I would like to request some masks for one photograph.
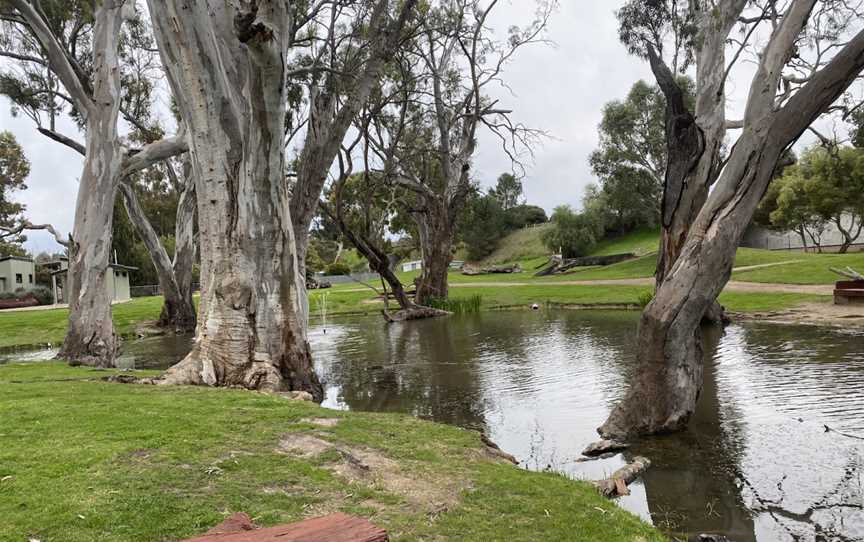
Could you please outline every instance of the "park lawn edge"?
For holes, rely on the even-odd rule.
[[[563,285],[551,283],[503,287],[463,286],[451,289],[451,298],[466,298],[477,295],[482,298],[481,309],[485,311],[500,310],[528,309],[535,304],[547,308],[572,309],[617,309],[640,310],[640,303],[653,289],[649,286],[609,285]],[[47,310],[0,313],[0,352],[59,345],[65,333],[67,309],[49,309]],[[383,304],[371,290],[360,289],[356,291],[335,289],[310,291],[310,319],[317,322],[324,314],[328,317],[353,316],[380,314]],[[806,294],[741,292],[732,291],[721,294],[719,301],[731,311],[741,313],[785,310],[809,303],[829,303],[832,297]],[[157,320],[161,308],[162,297],[136,298],[126,303],[114,305],[112,311],[118,336],[128,339],[135,336],[138,325]]]
[[[336,411],[278,396],[240,390],[117,384],[101,380],[113,372],[68,367],[56,362],[0,365],[0,416],[5,422],[0,431],[0,496],[1,540],[39,539],[44,542],[181,540],[207,530],[232,512],[248,512],[259,525],[273,525],[338,511],[360,515],[389,530],[392,540],[567,540],[644,542],[666,540],[657,530],[599,495],[589,484],[554,474],[526,471],[490,455],[476,432],[402,415]],[[348,456],[359,457],[373,467],[367,477],[342,474]],[[305,439],[320,440],[333,446],[310,455],[289,448]],[[318,419],[339,420],[335,426],[315,424]],[[386,470],[395,476],[396,483],[382,475]]]

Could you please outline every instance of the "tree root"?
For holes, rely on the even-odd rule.
[[[443,310],[421,306],[415,306],[400,310],[395,313],[390,313],[382,309],[382,314],[387,322],[391,323],[408,321],[439,317],[448,316],[452,313]]]

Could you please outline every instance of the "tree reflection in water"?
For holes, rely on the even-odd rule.
[[[864,540],[864,514],[859,476],[862,441],[825,432],[823,424],[850,434],[864,434],[864,393],[860,385],[864,361],[864,345],[857,336],[814,328],[744,323],[721,330],[706,330],[705,384],[696,413],[687,432],[645,440],[630,452],[652,458],[653,466],[620,504],[689,539],[700,533],[721,533],[738,542],[788,540]],[[578,478],[600,478],[624,463],[625,456],[582,464],[576,461],[583,446],[597,437],[594,430],[623,391],[634,354],[633,340],[638,317],[635,313],[593,312],[503,312],[387,325],[377,318],[351,319],[329,327],[326,336],[313,328],[311,338],[319,367],[329,388],[329,405],[360,410],[400,412],[483,431],[532,469],[552,468]]]

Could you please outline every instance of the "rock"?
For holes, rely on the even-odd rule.
[[[583,450],[582,454],[589,457],[598,456],[611,452],[620,451],[629,448],[629,444],[613,440],[600,440],[600,441],[592,443]]]
[[[722,535],[712,534],[699,534],[699,542],[731,542],[728,538]]]

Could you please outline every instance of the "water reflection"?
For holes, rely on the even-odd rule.
[[[861,372],[864,367],[864,346],[858,335],[819,328],[746,323],[706,333],[706,385],[688,432],[649,440],[629,453],[650,456],[655,465],[620,504],[670,531],[693,540],[698,533],[721,533],[738,542],[788,540],[864,540],[860,474],[862,441],[838,433],[864,436]],[[339,408],[405,412],[440,421],[483,430],[532,469],[552,468],[585,479],[600,478],[624,463],[626,456],[588,463],[576,462],[582,447],[595,438],[595,429],[621,394],[632,366],[637,316],[629,313],[599,312],[517,312],[475,315],[389,326],[372,318],[347,321],[323,332],[314,326],[310,339],[328,388],[328,405]]]
[[[695,540],[699,533],[720,533],[737,542],[864,540],[864,489],[861,478],[864,426],[864,343],[860,334],[815,327],[743,323],[705,333],[705,387],[688,431],[648,440],[626,454],[602,461],[579,462],[581,448],[596,438],[595,429],[605,418],[612,404],[622,395],[634,357],[637,314],[617,312],[548,312],[491,313],[390,325],[377,318],[358,318],[310,328],[317,368],[326,383],[326,407],[358,410],[403,412],[446,423],[482,430],[531,469],[555,469],[576,478],[603,478],[635,454],[648,456],[654,465],[619,503],[683,539]],[[192,336],[165,336],[124,343],[120,366],[132,368],[165,368],[180,360],[191,347]],[[0,362],[53,358],[51,351],[6,354]]]

